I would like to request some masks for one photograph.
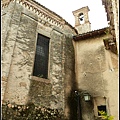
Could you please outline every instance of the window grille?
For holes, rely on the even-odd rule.
[[[40,34],[38,34],[37,43],[36,47],[35,60],[34,65],[33,76],[35,76],[45,78],[47,79],[48,77],[48,66],[49,52],[49,38]]]

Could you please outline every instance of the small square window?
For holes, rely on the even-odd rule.
[[[100,105],[102,106],[97,106],[99,112],[100,111],[104,111],[106,113],[107,112],[106,109],[106,105]],[[98,111],[98,116],[102,116],[101,115]]]

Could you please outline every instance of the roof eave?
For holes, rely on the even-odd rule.
[[[73,35],[73,40],[75,40],[76,41],[85,39],[94,37],[106,34],[106,29],[107,31],[109,27],[106,27],[104,28],[92,31],[85,33],[74,36]]]

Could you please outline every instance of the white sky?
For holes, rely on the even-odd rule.
[[[91,24],[91,29],[94,30],[103,28],[108,26],[107,21],[107,19],[105,9],[103,5],[102,4],[102,0],[35,0],[38,2],[49,9],[53,11],[57,14],[61,16],[64,19],[70,24],[74,27],[75,23],[75,21],[72,11],[74,11],[82,7],[87,6],[88,6],[90,10],[89,13],[89,20]]]

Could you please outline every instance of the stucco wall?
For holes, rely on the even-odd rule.
[[[119,55],[119,1],[117,0],[112,0],[112,7],[113,13],[114,17],[113,15],[114,19],[114,26],[116,38],[117,47],[118,53]]]
[[[111,115],[115,116],[115,120],[117,120],[118,96],[118,70],[117,61],[118,63],[117,55],[113,53],[108,50],[105,50],[103,39],[109,37],[105,35],[103,36],[101,36],[84,40],[80,40],[75,42],[76,50],[75,48],[76,60],[76,77],[78,85],[78,89],[81,91],[85,91],[89,93],[92,97],[94,101],[94,97],[105,97],[107,98],[107,102],[108,108],[107,112]],[[83,108],[83,119],[88,120],[90,120],[89,115],[92,116],[93,113],[92,112],[89,108],[87,113],[84,109],[88,109],[84,106]],[[90,115],[89,113],[88,115],[88,111],[92,114]],[[93,106],[95,107],[94,103]],[[85,116],[86,114],[86,118]]]

